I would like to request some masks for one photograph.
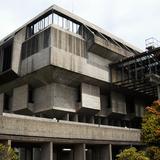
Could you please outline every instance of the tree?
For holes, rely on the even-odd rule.
[[[18,157],[14,150],[11,148],[11,146],[0,144],[0,160],[18,160]]]
[[[146,144],[146,150],[144,151],[137,151],[137,149],[133,147],[128,149],[122,150],[124,151],[117,155],[118,160],[160,160],[160,100],[156,100],[158,101],[154,101],[152,105],[147,107],[146,106],[146,111],[142,121],[141,138],[142,142]]]
[[[148,159],[150,158],[146,157],[145,152],[141,151],[136,151],[138,150],[134,147],[131,147],[131,148],[123,150],[123,152],[121,152],[121,153],[117,155],[118,160],[150,160]]]
[[[156,100],[158,101],[153,102],[152,106],[150,106],[146,107],[146,112],[143,119],[142,124],[141,138],[143,142],[150,146],[151,145],[153,145],[158,146],[160,143],[160,100]]]

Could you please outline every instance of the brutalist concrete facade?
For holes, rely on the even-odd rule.
[[[144,102],[143,97],[131,97],[130,93],[112,87],[111,82],[111,75],[109,65],[114,62],[140,53],[140,50],[98,27],[63,9],[54,5],[34,18],[23,26],[5,38],[0,43],[0,142],[9,143],[14,147],[19,155],[21,160],[100,160],[110,160],[115,159],[115,155],[122,149],[129,146],[141,146],[139,125],[144,111]],[[112,71],[112,79],[118,80],[120,73]]]

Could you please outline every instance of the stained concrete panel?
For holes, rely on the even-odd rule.
[[[27,57],[27,58],[22,60],[21,67],[21,76],[25,75],[32,72],[44,67],[50,64],[50,49],[48,48],[44,48],[46,49],[43,49],[36,53],[31,56]]]
[[[56,110],[64,111],[75,112],[77,103],[78,95],[78,90],[75,88],[60,84],[56,83],[51,83],[53,84],[49,84],[36,89],[35,90],[34,96],[35,104],[35,112],[44,112],[50,110],[52,111],[49,111],[53,113],[54,108]]]
[[[51,100],[51,105],[53,105],[53,106],[62,108],[67,109],[71,109],[75,110],[76,108],[78,96],[78,89],[64,85],[60,84],[56,84],[56,83],[52,85],[52,93],[51,93],[53,98]]]
[[[13,47],[12,60],[12,67],[11,65],[12,70],[16,73],[19,73],[19,70],[21,58],[21,51],[22,43],[24,42],[26,34],[26,27],[24,27],[24,28],[15,34],[13,43]]]
[[[34,92],[34,108],[35,112],[41,112],[49,110],[52,108],[51,103],[51,87],[50,85],[46,85],[35,89]]]
[[[29,87],[27,84],[16,88],[14,88],[13,93],[13,100],[12,111],[18,111],[26,109],[27,111],[27,109],[31,110],[33,109],[29,107],[28,97],[29,99],[28,94]]]
[[[109,103],[109,97],[106,95],[100,95],[101,109],[98,113],[98,115],[103,116],[107,116],[108,112],[107,107],[108,109]]]
[[[88,63],[86,58],[75,55],[69,52],[64,51],[64,50],[53,47],[51,49],[51,64],[68,70],[75,72],[91,77],[101,80],[109,82],[109,71],[108,71],[105,69],[100,68],[92,64],[90,64]]]
[[[101,109],[100,96],[100,88],[97,86],[90,85],[88,84],[82,83],[81,86],[81,97],[82,101],[81,103],[82,107],[96,110],[100,110]]]

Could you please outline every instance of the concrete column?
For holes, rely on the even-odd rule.
[[[32,160],[32,155],[33,157],[32,152],[32,148],[26,148],[25,156],[26,160]]]
[[[2,94],[4,93],[0,94],[0,115],[2,115],[4,106],[4,94]]]
[[[19,155],[20,160],[25,160],[25,148],[20,148]]]
[[[92,160],[112,160],[112,156],[111,145],[109,144],[110,145],[97,146],[93,147],[92,150]]]
[[[6,145],[11,146],[11,140],[5,140],[1,141],[2,144]]]
[[[160,85],[157,85],[158,98],[160,101]]]
[[[90,123],[94,124],[95,122],[94,116],[90,116]]]
[[[102,157],[101,156],[102,159],[100,160],[112,160],[112,148],[111,144],[107,145],[106,145],[102,147],[102,155],[101,153]]]
[[[47,142],[49,143],[44,143],[42,146],[41,156],[41,160],[53,160],[53,143],[51,142]]]
[[[89,160],[93,160],[92,157],[92,149],[88,149],[86,153],[86,159]]]
[[[76,144],[74,148],[74,160],[86,160],[86,155],[85,146],[87,145],[83,144]]]
[[[33,160],[40,160],[41,155],[40,148],[33,148]]]
[[[74,121],[77,122],[78,122],[78,114],[75,114],[74,117]]]
[[[104,125],[108,125],[108,118],[104,118],[102,124]]]
[[[69,113],[67,113],[63,116],[63,120],[69,121],[69,115],[70,117]]]

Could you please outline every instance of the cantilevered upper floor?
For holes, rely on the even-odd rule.
[[[34,18],[0,41],[0,84],[14,79],[19,76],[23,76],[38,70],[46,66],[51,65],[66,69],[74,72],[104,81],[109,82],[109,72],[108,65],[112,62],[128,57],[132,56],[141,52],[142,51],[98,27],[75,15],[55,5],[54,5],[49,8]]]

